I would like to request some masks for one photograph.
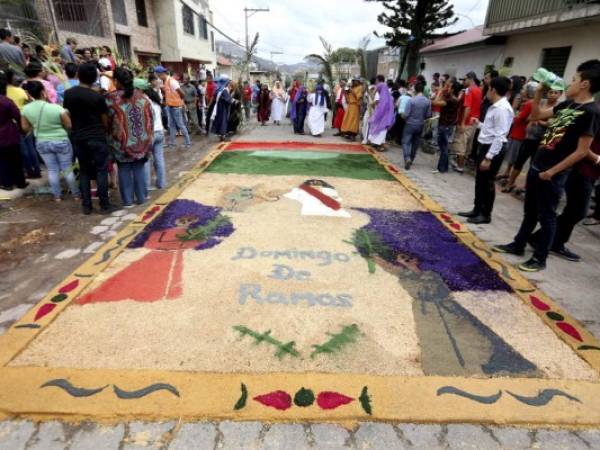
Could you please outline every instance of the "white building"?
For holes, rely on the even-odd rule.
[[[214,32],[207,22],[213,23],[212,13],[208,0],[154,0],[154,9],[159,35],[159,40],[162,56],[162,63],[168,68],[176,72],[187,72],[189,67],[194,73],[202,64],[213,70],[216,66],[217,58],[215,51]]]
[[[441,39],[421,50],[423,73],[427,80],[431,80],[434,73],[447,74],[460,78],[472,71],[481,77],[486,67],[492,65],[498,67],[502,65],[506,38],[499,37],[483,36],[483,25],[482,25],[447,38]]]
[[[502,68],[505,74],[529,77],[538,67],[544,67],[570,81],[580,63],[586,60],[600,57],[597,38],[600,34],[600,5],[598,1],[586,0],[569,1],[565,0],[490,0],[485,24],[446,39],[440,40],[422,49],[420,54],[424,57],[425,67],[423,72],[429,81],[435,72],[461,77],[471,70],[481,76],[486,66],[494,65],[496,69]]]
[[[580,63],[586,60],[600,57],[600,50],[598,46],[598,37],[600,33],[600,3],[594,0],[526,0],[490,0],[483,34],[490,36],[506,36],[507,40],[504,52],[504,65],[510,69],[511,74],[529,76],[539,67],[544,67],[552,71],[570,81]]]

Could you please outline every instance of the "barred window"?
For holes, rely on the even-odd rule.
[[[192,9],[186,5],[183,5],[182,10],[183,28],[184,32],[193,35],[195,34],[194,23],[194,14]]]
[[[102,25],[99,2],[92,0],[53,0],[52,4],[59,28],[63,30],[68,31],[99,36],[105,36],[104,28]]]

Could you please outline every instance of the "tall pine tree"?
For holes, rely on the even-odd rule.
[[[453,5],[447,0],[397,0],[393,1],[379,0],[368,0],[382,3],[386,11],[378,15],[378,22],[391,29],[383,34],[388,46],[394,48],[405,47],[399,69],[399,77],[403,74],[406,65],[409,76],[417,75],[419,71],[419,51],[435,31],[454,24],[459,19],[454,14]]]

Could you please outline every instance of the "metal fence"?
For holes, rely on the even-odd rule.
[[[600,0],[491,0],[488,9],[486,21],[486,27],[490,27],[507,22],[532,18],[546,14],[555,13],[593,4],[600,4]]]
[[[54,11],[59,28],[66,31],[97,36],[105,36],[105,30],[103,29],[101,17],[102,16],[101,5],[102,2],[97,0],[53,0]]]

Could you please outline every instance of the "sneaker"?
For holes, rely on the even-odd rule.
[[[130,209],[134,207],[136,205],[132,204],[127,204],[129,205],[123,205],[123,208],[128,209]]]
[[[523,256],[524,254],[524,249],[517,247],[517,246],[514,242],[509,244],[501,245],[497,245],[493,247],[492,248],[493,251],[498,253],[511,254],[519,256]]]
[[[92,207],[90,206],[83,206],[82,209],[83,214],[86,215],[90,215],[93,211]]]
[[[433,170],[431,173],[433,174],[437,174],[442,173],[440,171],[436,169],[437,170]]]
[[[148,191],[154,191],[158,189],[157,187],[151,186],[148,188]]]
[[[409,159],[405,161],[405,170],[410,170],[412,163],[413,162]]]
[[[597,219],[593,217],[589,217],[584,220],[583,223],[584,226],[592,226],[599,225],[600,223],[600,219]]]
[[[464,169],[457,166],[453,166],[453,170],[458,173],[464,173]]]
[[[552,249],[549,251],[553,254],[569,261],[576,262],[577,262],[581,261],[581,257],[568,249],[568,248],[563,245],[562,248]]]
[[[518,268],[523,271],[528,272],[537,272],[545,269],[547,265],[543,262],[534,257],[532,257],[532,258],[525,262],[521,264],[519,264]]]

